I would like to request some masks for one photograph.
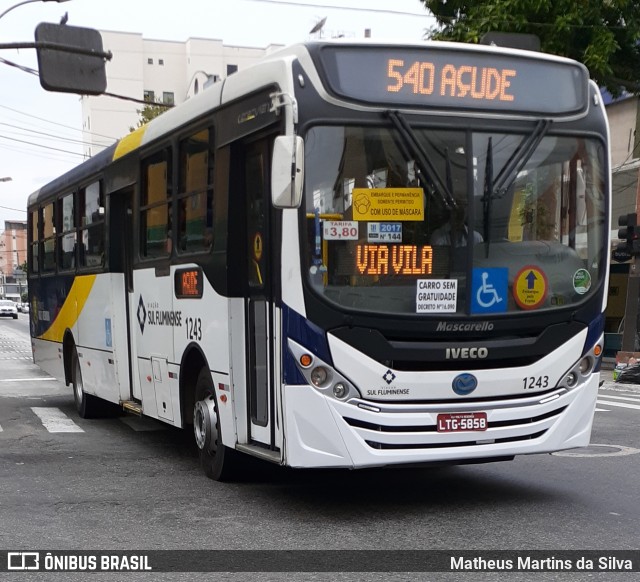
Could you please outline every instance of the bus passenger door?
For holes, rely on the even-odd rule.
[[[133,210],[134,187],[132,186],[110,193],[110,213],[111,220],[109,230],[111,272],[116,273],[122,273],[120,280],[114,282],[114,290],[121,289],[114,294],[113,301],[119,305],[114,311],[119,320],[115,322],[114,337],[114,345],[116,356],[120,389],[120,400],[124,402],[133,399],[140,399],[140,387],[138,379],[132,368],[134,362],[136,362],[134,342],[131,341],[132,323],[136,307],[133,303]]]
[[[270,147],[267,139],[247,145],[245,152],[244,174],[246,213],[246,256],[247,294],[245,300],[245,362],[247,390],[249,441],[266,445],[273,450],[277,449],[275,416],[276,404],[274,386],[274,321],[273,280],[271,238],[271,208],[269,190]]]

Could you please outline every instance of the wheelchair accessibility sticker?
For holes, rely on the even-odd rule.
[[[507,311],[508,283],[508,268],[477,268],[472,270],[472,292],[471,313],[498,313]]]
[[[540,307],[544,302],[547,296],[548,286],[547,278],[544,272],[540,269],[534,266],[526,266],[518,272],[514,280],[513,287],[514,298],[519,307],[526,310],[530,310]]]

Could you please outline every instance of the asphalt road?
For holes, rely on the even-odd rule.
[[[463,550],[617,550],[638,549],[640,528],[640,432],[640,386],[614,383],[610,371],[604,372],[590,447],[555,454],[519,457],[512,462],[430,469],[335,471],[295,471],[252,461],[245,480],[231,484],[209,481],[200,471],[190,435],[153,421],[126,416],[95,420],[81,420],[75,411],[71,389],[47,377],[32,363],[25,315],[16,320],[0,321],[0,546],[7,549],[110,550],[235,550],[276,549],[335,550],[351,549],[389,551],[422,549]],[[244,580],[248,579],[351,580],[504,580],[504,574],[337,574],[156,574],[100,575],[102,580]],[[31,574],[29,579],[82,580],[81,574]],[[509,579],[556,580],[568,574],[544,573],[533,576],[512,574]],[[589,579],[633,579],[626,574],[591,574]],[[7,579],[22,579],[19,574],[7,574]]]

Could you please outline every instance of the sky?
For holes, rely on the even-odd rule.
[[[191,37],[218,39],[229,45],[265,48],[270,44],[289,44],[318,37],[309,33],[316,23],[326,17],[322,35],[327,38],[342,35],[361,39],[369,28],[374,39],[400,38],[409,41],[420,41],[433,23],[420,0],[297,0],[182,0],[176,4],[154,0],[62,0],[35,0],[16,7],[20,0],[0,0],[0,34],[0,43],[33,42],[35,27],[41,22],[58,23],[66,12],[69,25],[112,31],[141,33],[145,39],[184,41]],[[43,185],[82,162],[81,106],[78,95],[47,92],[41,86],[37,76],[0,62],[0,232],[6,220],[26,220],[27,197]],[[0,49],[0,58],[31,69],[38,69],[35,49]]]

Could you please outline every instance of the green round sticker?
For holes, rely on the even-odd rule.
[[[584,294],[588,292],[591,286],[591,276],[588,270],[584,269],[578,269],[575,273],[573,277],[573,286],[575,290],[579,294]]]

